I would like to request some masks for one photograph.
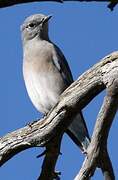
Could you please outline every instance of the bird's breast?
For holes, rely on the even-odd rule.
[[[29,96],[32,102],[38,111],[45,113],[47,113],[57,102],[61,93],[64,91],[65,87],[65,85],[60,73],[58,71],[52,63],[52,62],[49,57],[47,61],[45,57],[43,62],[43,59],[41,55],[41,58],[38,54],[38,56],[35,56],[35,60],[34,61],[28,60],[28,62],[25,58],[23,65],[23,72],[25,83],[27,90]],[[34,58],[34,55],[33,57],[30,58]]]

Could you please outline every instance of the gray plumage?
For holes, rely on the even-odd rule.
[[[25,84],[30,98],[37,110],[45,114],[49,112],[52,107],[58,102],[60,94],[73,82],[73,78],[70,69],[66,60],[63,54],[59,48],[55,44],[50,41],[48,34],[48,21],[52,16],[46,16],[42,14],[36,14],[31,16],[26,19],[21,27],[22,34],[23,48],[23,72]],[[75,118],[71,125],[67,128],[67,133],[80,148],[85,152],[89,144],[90,140],[88,132],[82,113],[80,112]]]

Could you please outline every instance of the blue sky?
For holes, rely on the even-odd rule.
[[[22,73],[22,48],[20,32],[20,26],[26,17],[32,14],[38,13],[51,14],[54,16],[50,21],[50,27],[49,29],[50,39],[56,43],[63,51],[68,61],[75,80],[81,74],[93,65],[98,62],[99,59],[112,52],[118,50],[118,6],[112,13],[106,7],[108,3],[88,3],[70,2],[62,4],[50,2],[41,3],[33,3],[22,5],[13,6],[5,9],[0,9],[0,57],[1,61],[0,68],[0,80],[1,84],[0,89],[0,112],[1,116],[0,125],[0,136],[6,135],[5,134],[23,126],[28,122],[40,116],[39,112],[36,111],[29,99],[24,85]],[[43,158],[36,159],[36,156],[42,152],[44,148],[32,148],[17,155],[0,168],[0,179],[5,180],[11,179],[12,180],[35,180],[39,174]],[[62,155],[59,159],[57,165],[57,170],[62,172],[61,179],[64,180],[72,180],[79,170],[84,159],[84,157],[76,145],[75,145],[65,133],[62,143],[61,149]],[[105,91],[98,96],[83,110],[90,134],[92,134],[92,132],[96,118],[98,112],[102,103]],[[108,144],[108,148],[116,176],[118,178],[118,160],[117,156],[118,146],[116,141],[118,125],[116,122],[117,115],[111,129]],[[103,179],[99,170],[97,170],[95,175],[92,179],[96,180]]]

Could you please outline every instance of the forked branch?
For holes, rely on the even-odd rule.
[[[26,149],[33,147],[45,146],[49,150],[47,151],[48,155],[52,151],[50,143],[57,141],[52,141],[57,138],[57,140],[60,144],[59,138],[64,133],[71,122],[78,112],[84,108],[93,98],[103,90],[107,87],[107,95],[104,101],[102,108],[98,117],[90,146],[88,149],[88,153],[87,157],[83,166],[85,166],[89,158],[91,161],[92,152],[95,151],[94,155],[100,154],[100,160],[103,156],[101,152],[107,151],[107,138],[111,124],[111,123],[116,112],[117,106],[117,99],[118,101],[117,93],[118,61],[118,52],[114,52],[103,59],[82,75],[67,89],[65,91],[60,97],[59,101],[52,111],[43,119],[39,121],[30,124],[22,128],[10,133],[6,135],[0,139],[0,165],[2,165],[16,154]],[[94,158],[94,167],[92,173],[93,173],[95,169],[98,165],[103,169],[104,175],[108,174],[106,170],[111,166],[110,160],[109,162],[109,166],[104,165],[101,160],[100,162]],[[53,172],[51,172],[53,175],[55,165],[59,152],[60,147],[58,142],[56,146],[57,155],[52,165]],[[54,160],[51,155],[48,162]],[[104,158],[108,157],[107,152]],[[110,118],[108,116],[110,112]],[[80,173],[83,171],[81,169]],[[98,126],[101,125],[101,128]],[[91,173],[88,174],[91,175]]]
[[[106,84],[107,90],[106,88],[107,94],[105,98],[97,119],[90,145],[87,152],[87,156],[79,173],[76,177],[75,180],[86,180],[93,175],[95,170],[97,167],[101,168],[102,171],[105,178],[105,180],[115,180],[115,178],[111,162],[108,154],[107,147],[107,141],[110,128],[112,124],[113,120],[118,108],[118,73],[114,72],[113,73],[114,69],[109,77],[110,78],[108,83]]]

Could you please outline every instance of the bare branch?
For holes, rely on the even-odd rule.
[[[62,2],[66,1],[64,2],[68,1],[72,1],[73,0],[0,0],[0,8],[8,7],[13,5],[25,3],[36,2],[43,2],[46,1],[44,2],[49,1],[64,3]],[[109,9],[113,10],[116,5],[117,5],[118,1],[118,0],[75,0],[73,1],[83,2],[110,2],[108,6]]]
[[[109,71],[109,76],[107,77],[107,72],[110,67],[110,66],[107,65],[105,72],[106,74],[103,78],[104,83],[105,82],[107,89],[107,94],[105,98],[97,119],[93,134],[91,141],[89,148],[88,146],[87,156],[79,173],[76,177],[75,180],[86,180],[93,175],[94,171],[95,171],[96,167],[100,167],[106,180],[114,180],[115,178],[113,171],[112,165],[107,151],[107,140],[109,131],[112,124],[113,120],[118,108],[118,64],[117,66],[117,70],[115,69],[111,69],[110,73]],[[109,81],[108,79],[109,77]]]
[[[48,180],[46,179],[51,180],[59,178],[57,179],[59,179],[60,172],[59,174],[59,172],[55,172],[55,168],[58,157],[60,154],[60,148],[62,136],[59,136],[58,140],[57,138],[52,139],[54,140],[49,143],[48,144],[46,147],[46,152],[42,167],[42,170],[39,178],[37,179],[40,180]]]
[[[116,0],[110,0],[112,1],[108,4],[108,8],[112,11],[113,11],[115,7],[118,3],[118,1]]]
[[[105,180],[115,180],[115,178],[112,165],[111,161],[109,157],[109,155],[107,149],[103,148],[104,151],[101,151],[101,156],[100,167],[102,170],[103,175]]]
[[[36,2],[41,2],[46,1],[46,0],[0,0],[0,8],[2,8],[14,5],[19,4],[25,3]],[[47,1],[51,1],[49,2],[53,1],[58,2],[63,2],[60,0],[47,0]]]
[[[118,72],[118,52],[115,52],[106,57],[101,61],[86,72],[76,81],[61,95],[60,100],[53,110],[50,112],[46,118],[39,121],[33,123],[6,135],[0,139],[0,165],[4,164],[4,163],[16,154],[28,148],[42,146],[46,146],[48,142],[50,142],[54,137],[58,137],[64,132],[78,112],[79,111],[83,108],[99,93],[104,89],[106,85],[108,85],[109,80],[113,71],[117,74]]]

